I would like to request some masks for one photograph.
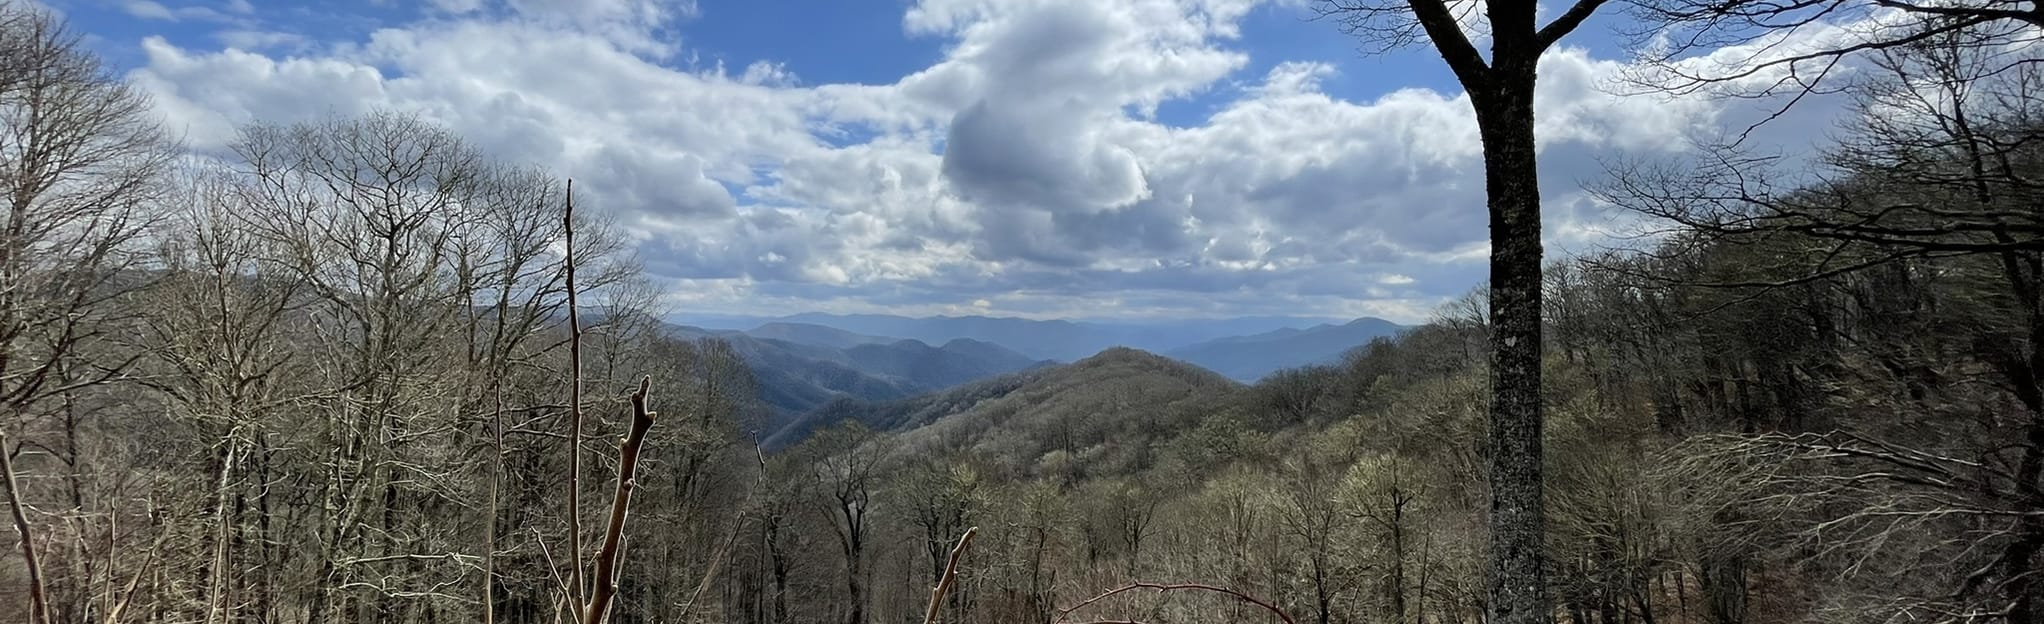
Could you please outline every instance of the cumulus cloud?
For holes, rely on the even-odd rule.
[[[903,35],[940,38],[946,45],[938,62],[884,84],[809,84],[773,61],[699,70],[671,62],[701,9],[689,1],[440,0],[438,17],[382,28],[362,40],[303,47],[291,55],[255,44],[208,52],[149,38],[134,78],[199,150],[220,150],[240,125],[387,108],[419,112],[508,161],[540,164],[574,177],[589,206],[611,211],[642,234],[639,253],[654,276],[669,280],[677,306],[710,311],[785,309],[1098,316],[1251,313],[1370,314],[1411,321],[1481,280],[1486,227],[1476,127],[1463,94],[1404,88],[1362,101],[1332,97],[1320,86],[1340,70],[1325,59],[1266,59],[1256,75],[1239,26],[1255,0],[920,0],[902,16]],[[1607,216],[1575,190],[1602,152],[1668,149],[1722,112],[1706,101],[1614,97],[1598,87],[1627,66],[1565,48],[1543,59],[1538,104],[1550,233],[1587,241]],[[1217,102],[1211,114],[1189,125],[1159,123],[1158,106],[1188,97]]]

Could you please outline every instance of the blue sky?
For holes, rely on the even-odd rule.
[[[297,121],[383,109],[408,110],[452,129],[497,158],[573,175],[593,205],[633,232],[637,254],[678,312],[764,314],[811,311],[1131,318],[1288,314],[1416,321],[1484,279],[1481,169],[1468,104],[1439,60],[1424,46],[1371,58],[1302,0],[887,0],[814,2],[710,0],[459,0],[289,3],[252,0],[43,0],[68,17],[91,45],[146,92],[195,151],[221,153],[241,123]],[[1541,133],[1548,244],[1558,254],[1611,244],[1608,233],[1630,227],[1625,216],[1591,202],[1580,186],[1601,176],[1600,159],[1680,157],[1687,139],[1751,119],[1753,108],[1705,98],[1617,97],[1606,86],[1628,63],[1613,17],[1597,19],[1542,62]],[[1836,106],[1814,105],[1770,139],[1795,150],[1816,142]]]

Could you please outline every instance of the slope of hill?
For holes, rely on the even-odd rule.
[[[1039,460],[1059,462],[1052,454],[1083,458],[1086,465],[1115,471],[1143,461],[1149,443],[1194,422],[1198,416],[1228,407],[1245,396],[1246,387],[1215,373],[1143,351],[1117,347],[1072,364],[1046,367],[960,386],[948,391],[893,401],[838,401],[801,416],[772,438],[772,448],[791,446],[817,429],[852,419],[878,430],[905,431],[906,443],[951,448],[983,448],[991,456],[1017,459],[1016,470],[1035,470]]]
[[[1240,381],[1254,381],[1280,369],[1335,362],[1347,351],[1379,337],[1394,336],[1405,328],[1396,324],[1376,318],[1360,318],[1345,324],[1327,324],[1305,329],[1286,328],[1255,335],[1221,338],[1169,351],[1167,355],[1214,371]]]
[[[947,416],[967,411],[982,401],[1001,397],[1029,383],[1048,371],[1063,366],[1059,365],[986,379],[944,390],[902,399],[881,401],[865,400],[849,397],[840,397],[796,417],[763,441],[763,447],[770,451],[782,449],[799,442],[817,430],[852,419],[871,429],[887,431],[902,430],[930,423]]]

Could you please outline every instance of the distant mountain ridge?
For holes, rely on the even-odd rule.
[[[918,340],[935,346],[960,338],[995,344],[1038,360],[1077,361],[1118,345],[1156,353],[1168,353],[1210,341],[1322,325],[1340,325],[1351,320],[1316,317],[1262,316],[1214,319],[1178,319],[1127,321],[1038,320],[1008,317],[942,316],[918,318],[879,314],[843,314],[809,313],[778,317],[708,317],[676,319],[685,322],[702,322],[703,326],[755,332],[773,332],[775,337],[819,344],[825,339],[842,348],[850,346],[849,342],[879,337]]]
[[[716,330],[669,324],[667,330],[674,336],[691,339],[715,338],[729,343],[755,376],[762,401],[776,416],[763,434],[772,432],[793,417],[838,399],[890,400],[928,393],[965,383],[1047,364],[993,344],[968,340],[954,340],[936,348],[920,341],[863,336],[817,327],[772,327],[758,335],[736,330]],[[816,341],[820,344],[766,336],[784,336]]]
[[[1377,338],[1394,336],[1404,330],[1402,326],[1376,318],[1362,318],[1342,324],[1326,324],[1304,329],[1286,328],[1255,335],[1220,338],[1169,351],[1164,355],[1204,367],[1239,381],[1254,381],[1280,369],[1310,365],[1335,363],[1347,351]]]
[[[1044,369],[1063,361],[1093,363],[1127,360],[1137,354],[1151,363],[1141,368],[1185,370],[1233,382],[1252,382],[1279,369],[1335,362],[1345,351],[1403,330],[1401,326],[1374,317],[1299,327],[1308,318],[1266,317],[1160,322],[1154,325],[980,317],[936,317],[920,319],[885,315],[803,314],[770,319],[726,318],[719,322],[738,328],[706,328],[670,324],[670,330],[686,338],[718,338],[728,341],[756,376],[762,400],[774,416],[759,433],[785,443],[803,438],[812,427],[846,417],[883,424],[898,419],[883,413],[960,400],[946,393],[985,393],[1016,373]],[[1245,329],[1258,331],[1236,334],[1226,332]],[[1132,345],[1165,345],[1147,349]]]
[[[902,339],[893,337],[864,335],[818,324],[786,322],[771,322],[743,331],[747,335],[759,338],[783,340],[796,343],[824,346],[843,349],[861,345],[893,343]]]

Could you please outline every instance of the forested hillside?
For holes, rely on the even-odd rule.
[[[1481,288],[1420,324],[1316,366],[1283,370],[1250,384],[1149,352],[1117,347],[1053,367],[981,342],[926,344],[782,325],[778,337],[679,329],[629,250],[636,231],[570,199],[583,192],[546,170],[498,161],[422,117],[392,112],[243,127],[230,154],[193,155],[50,14],[0,1],[0,464],[13,540],[0,559],[0,616],[39,623],[616,622],[795,624],[1090,622],[1483,624],[1488,604],[1490,321]],[[2044,83],[2032,53],[1983,48],[1948,29],[1888,49],[1849,89],[1859,119],[1810,163],[1716,149],[1674,162],[1616,164],[1599,197],[1665,230],[1638,246],[1549,262],[1544,273],[1545,554],[1551,620],[1574,623],[2039,622],[2044,542]]]

